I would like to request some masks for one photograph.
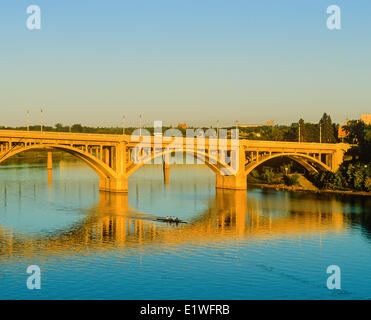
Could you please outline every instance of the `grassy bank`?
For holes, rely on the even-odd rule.
[[[266,189],[271,189],[283,191],[300,192],[306,192],[322,194],[342,194],[346,195],[367,196],[371,196],[371,192],[362,191],[344,190],[333,190],[313,188],[307,188],[300,186],[289,186],[282,184],[270,184],[255,182],[248,182],[248,187]]]

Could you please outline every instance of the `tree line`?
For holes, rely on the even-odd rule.
[[[255,140],[282,141],[318,142],[327,143],[335,143],[340,141],[338,138],[338,133],[339,125],[332,122],[331,117],[325,113],[324,114],[318,123],[305,122],[302,118],[297,123],[293,123],[289,126],[285,125],[265,126],[257,127],[239,127],[240,135],[244,138]]]
[[[325,113],[324,114],[318,123],[313,123],[305,122],[301,119],[296,123],[291,124],[290,126],[284,125],[249,127],[239,127],[240,137],[253,140],[287,141],[294,141],[309,142],[314,142],[333,143],[339,141],[337,135],[339,124],[333,124],[330,116]],[[54,126],[43,126],[43,131],[62,132],[87,133],[110,134],[122,134],[124,130],[120,127],[99,127],[85,126],[81,124],[75,124],[68,126],[58,123]],[[27,130],[27,126],[15,127],[10,127],[0,126],[0,129],[6,129]],[[41,125],[34,125],[29,127],[29,130],[34,131],[41,131]],[[125,133],[130,135],[137,128],[129,127],[125,129]],[[151,134],[153,134],[153,127],[145,127]],[[185,135],[187,129],[183,128],[177,128]],[[163,132],[172,127],[163,126]],[[231,129],[235,127],[229,127],[225,129]],[[200,128],[206,130],[209,128]]]
[[[347,135],[345,139],[345,142],[353,144],[353,146],[347,153],[345,159],[346,159],[335,173],[329,172],[320,172],[310,177],[317,187],[323,189],[346,190],[348,189],[360,191],[371,191],[371,125],[367,125],[363,122],[358,120],[350,121],[343,127]]]

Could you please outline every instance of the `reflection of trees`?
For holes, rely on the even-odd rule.
[[[286,193],[280,193],[260,194],[252,196],[243,191],[218,190],[214,198],[210,199],[208,210],[185,225],[171,226],[157,222],[154,216],[134,211],[128,204],[128,196],[120,194],[101,193],[98,203],[92,208],[86,212],[87,216],[84,221],[70,229],[52,235],[48,237],[22,237],[4,229],[0,229],[0,254],[17,255],[38,255],[63,254],[70,252],[85,254],[94,250],[143,250],[168,249],[175,248],[184,242],[208,242],[220,239],[244,239],[248,238],[271,239],[276,237],[334,232],[342,232],[347,222],[344,219],[344,204],[332,198],[327,199],[318,199],[316,195],[301,195]],[[370,223],[369,215],[360,215],[352,218],[352,222],[365,226],[369,237]],[[366,202],[363,208],[366,213]]]
[[[361,226],[361,232],[365,235],[367,239],[371,240],[371,212],[369,208],[371,207],[371,199],[369,198],[363,197],[365,198],[354,199],[350,201],[350,205],[355,208],[361,208],[360,212],[351,213],[349,216],[351,225],[360,226]]]

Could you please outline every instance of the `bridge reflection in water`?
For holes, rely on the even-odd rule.
[[[213,242],[221,240],[255,239],[260,240],[270,239],[270,241],[283,236],[296,236],[337,232],[344,232],[347,223],[344,219],[344,209],[342,204],[333,198],[327,202],[308,194],[307,199],[301,195],[295,200],[296,195],[288,193],[278,194],[277,198],[271,197],[252,197],[245,191],[217,190],[215,196],[209,199],[209,208],[187,224],[174,226],[157,222],[155,216],[138,212],[130,207],[127,194],[99,193],[99,200],[95,206],[86,211],[86,218],[80,223],[67,230],[55,233],[47,237],[34,235],[30,236],[16,234],[4,228],[0,228],[0,249],[1,255],[14,256],[42,256],[63,254],[67,252],[88,254],[98,250],[129,250],[134,248],[138,251],[163,250],[171,250],[186,242]]]

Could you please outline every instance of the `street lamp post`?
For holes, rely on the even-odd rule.
[[[41,109],[40,120],[41,133],[42,131],[43,133],[43,109]]]
[[[124,115],[122,120],[123,128],[123,136],[125,133],[125,122],[126,118]]]
[[[28,109],[27,112],[27,131],[29,131],[30,113]]]

